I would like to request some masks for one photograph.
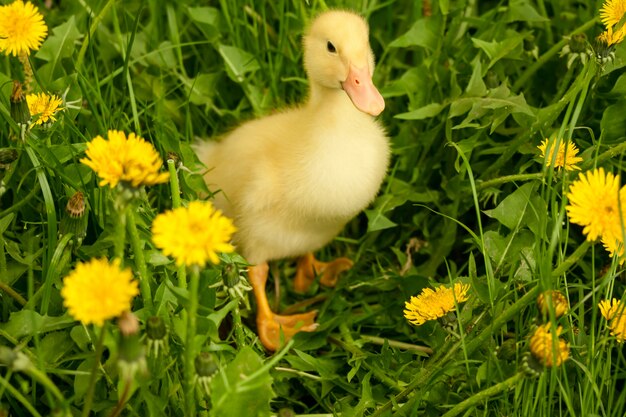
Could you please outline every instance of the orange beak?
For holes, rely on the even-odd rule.
[[[379,115],[384,109],[385,103],[383,98],[372,82],[371,75],[367,67],[361,68],[351,65],[347,79],[342,83],[342,87],[348,95],[355,106],[361,111],[369,114],[373,116]]]

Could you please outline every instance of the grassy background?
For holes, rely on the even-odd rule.
[[[254,337],[254,312],[243,311],[247,349],[232,342],[232,302],[210,286],[221,278],[219,267],[202,273],[197,347],[212,352],[221,367],[210,399],[197,394],[200,413],[217,416],[266,415],[312,415],[440,416],[465,399],[475,400],[464,416],[623,416],[626,412],[624,349],[611,338],[596,306],[600,299],[624,294],[623,269],[600,246],[586,246],[579,226],[568,226],[563,193],[576,175],[545,169],[536,147],[545,138],[555,134],[572,139],[581,150],[583,171],[597,165],[620,174],[626,128],[626,79],[623,75],[624,46],[617,45],[614,60],[604,65],[576,60],[569,68],[559,53],[575,30],[587,34],[589,49],[602,29],[597,17],[601,2],[543,1],[480,2],[366,1],[258,1],[125,1],[64,1],[48,10],[39,4],[51,32],[41,49],[31,57],[39,89],[64,95],[67,109],[50,129],[34,131],[25,144],[11,139],[18,130],[9,115],[10,80],[22,77],[18,61],[0,57],[0,110],[6,122],[0,126],[0,146],[18,149],[19,159],[0,175],[0,275],[4,288],[12,288],[26,303],[1,291],[0,344],[25,352],[39,370],[46,373],[65,399],[60,401],[32,375],[8,367],[0,370],[0,408],[16,416],[80,411],[94,358],[94,330],[82,327],[66,315],[59,293],[62,279],[77,261],[113,253],[113,216],[108,207],[109,191],[99,188],[91,170],[78,162],[88,140],[111,129],[133,131],[151,141],[164,156],[173,151],[185,166],[179,170],[184,201],[207,195],[190,144],[198,138],[216,137],[245,120],[303,100],[307,86],[301,64],[302,27],[319,11],[334,7],[349,8],[368,18],[377,65],[374,80],[387,100],[382,118],[393,146],[393,162],[378,199],[320,254],[322,259],[346,255],[356,261],[335,290],[321,290],[319,332],[296,337],[294,346],[250,381],[243,378],[269,359]],[[142,321],[156,314],[168,323],[169,352],[158,359],[148,358],[149,375],[137,379],[123,415],[182,415],[183,403],[179,357],[184,348],[184,313],[187,293],[176,289],[176,270],[150,243],[149,226],[154,215],[172,206],[168,185],[149,188],[141,198],[137,219],[152,275],[153,311],[138,298],[133,309]],[[525,360],[528,336],[541,319],[534,301],[540,289],[559,289],[567,295],[572,311],[559,321],[571,346],[571,358],[564,366],[502,385],[517,373]],[[472,298],[447,323],[432,322],[420,327],[410,326],[402,316],[405,301],[425,287],[461,280],[472,284]],[[96,386],[94,412],[109,416],[123,390],[116,371],[116,330],[109,327],[101,378]],[[79,249],[57,235],[67,199],[77,190],[84,192],[89,206],[87,235]],[[281,308],[305,298],[291,292],[289,280],[282,279]],[[274,277],[291,277],[294,263],[280,262],[273,266]],[[128,250],[127,264],[134,265],[133,250]],[[430,356],[418,347],[431,347]]]

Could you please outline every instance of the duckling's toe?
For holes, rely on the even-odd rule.
[[[317,311],[313,311],[305,313],[289,315],[278,315],[271,311],[265,291],[265,287],[269,270],[268,264],[265,262],[258,265],[250,266],[248,270],[248,276],[254,292],[257,303],[257,330],[261,341],[268,350],[275,351],[284,343],[288,341],[297,333],[302,331],[309,332],[315,331],[318,325],[315,321]]]
[[[287,343],[297,332],[312,332],[316,330],[319,325],[314,321],[317,311],[312,311],[306,313],[290,315],[280,315],[272,313],[270,315],[260,314],[257,315],[257,329],[259,337],[262,343],[268,350],[275,351],[279,349],[282,343]]]
[[[328,287],[334,287],[337,283],[340,274],[353,266],[353,262],[349,259],[344,257],[336,259],[330,262],[322,262],[315,259],[312,253],[308,253],[300,258],[298,262],[296,274],[294,282],[294,290],[298,292],[307,292],[314,280],[316,276],[321,275],[320,280],[321,284]]]

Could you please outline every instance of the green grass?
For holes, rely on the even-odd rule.
[[[17,149],[18,158],[0,172],[0,412],[12,415],[181,415],[193,408],[203,416],[502,416],[625,416],[626,359],[623,348],[611,335],[597,307],[599,300],[624,296],[623,267],[598,244],[586,243],[581,227],[567,222],[565,194],[578,173],[545,168],[536,146],[553,135],[573,140],[581,151],[583,171],[598,166],[619,175],[624,169],[626,106],[625,46],[617,44],[612,62],[572,62],[558,55],[572,34],[585,33],[589,49],[602,29],[598,16],[601,2],[545,1],[477,2],[431,2],[431,13],[422,1],[213,1],[68,1],[41,9],[50,31],[44,45],[30,57],[35,71],[35,89],[63,95],[66,109],[49,129],[33,128],[22,142],[10,112],[11,80],[23,78],[18,59],[0,56],[0,148]],[[88,141],[112,128],[136,133],[149,140],[164,157],[171,151],[181,159],[178,174],[183,203],[207,196],[200,165],[189,145],[198,138],[218,137],[241,122],[304,99],[307,85],[302,68],[301,36],[303,27],[316,12],[335,7],[350,8],[368,18],[377,65],[374,80],[387,100],[382,118],[394,150],[390,170],[376,201],[319,254],[323,260],[345,255],[356,262],[334,290],[319,289],[319,331],[298,336],[285,349],[268,356],[254,335],[254,312],[211,284],[221,282],[221,266],[200,272],[198,296],[186,288],[187,276],[152,246],[149,228],[154,216],[177,203],[168,184],[147,188],[136,201],[130,229],[119,228],[108,187],[98,187],[94,172],[79,162]],[[130,385],[119,373],[119,329],[111,322],[101,330],[74,322],[61,303],[62,280],[79,261],[122,253],[136,276],[146,261],[143,295],[132,304],[144,332],[149,317],[158,316],[167,324],[167,350],[147,357],[147,373],[137,375]],[[403,318],[404,302],[422,289],[454,282],[471,283],[471,299],[444,320],[415,327]],[[528,341],[536,325],[557,320],[571,349],[569,361],[532,377],[520,372],[528,358]],[[196,351],[210,352],[218,367],[207,397],[199,387],[193,395],[185,395],[190,369],[183,356],[191,340]],[[81,246],[67,234],[60,236],[67,199],[82,190],[88,205],[88,227]],[[569,300],[570,312],[561,319],[541,317],[535,301],[540,290],[559,289]],[[297,295],[283,278],[279,303],[282,310],[315,294]],[[197,306],[196,335],[186,335],[190,297]],[[286,261],[271,266],[275,278],[292,276],[295,263]],[[85,406],[85,397],[93,388],[93,403]],[[115,236],[126,229],[126,246]],[[226,265],[243,261],[229,255]]]

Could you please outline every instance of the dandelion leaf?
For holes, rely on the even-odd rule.
[[[272,378],[269,373],[269,368],[259,372],[263,365],[261,358],[249,347],[244,347],[227,367],[213,377],[211,384],[211,397],[215,400],[210,416],[215,417],[231,417],[252,416],[265,417],[270,415],[270,401],[274,394],[272,390]]]
[[[534,195],[535,183],[527,183],[508,196],[494,209],[483,211],[486,215],[497,220],[509,229],[514,230],[519,227],[527,225],[535,232],[539,232],[538,228],[539,214],[538,210],[543,208],[538,200]]]
[[[412,111],[399,114],[393,117],[404,120],[421,120],[430,118],[434,117],[440,113],[445,106],[441,104],[437,103],[432,103]]]
[[[626,114],[626,100],[622,100],[607,107],[603,114],[601,122],[601,130],[607,142],[613,142],[622,141],[626,135],[626,118],[624,118],[624,114]]]
[[[435,16],[427,18],[423,18],[416,21],[408,31],[393,41],[388,45],[391,47],[406,47],[419,46],[431,50],[435,50],[438,43],[441,37],[441,19]]]
[[[258,70],[260,67],[255,57],[251,54],[237,47],[220,44],[218,50],[226,65],[226,70],[229,77],[234,81],[238,83],[243,82],[245,74]]]
[[[43,316],[32,310],[22,310],[11,314],[9,320],[0,326],[0,330],[10,335],[16,339],[20,339],[27,336],[34,336],[35,334],[46,333],[55,330],[63,329],[71,326],[76,321],[69,316],[53,317],[47,315]]]
[[[528,1],[523,0],[519,1],[513,1],[509,3],[507,16],[506,21],[509,22],[513,22],[520,21],[537,23],[548,22],[549,20],[539,14],[531,4]]]
[[[76,49],[76,43],[83,35],[78,31],[74,16],[71,16],[66,22],[52,29],[52,35],[48,37],[42,45],[40,49],[36,54],[36,57],[45,61],[54,63],[53,68],[61,58],[70,58]]]
[[[188,13],[191,20],[196,23],[196,24],[204,34],[207,40],[212,41],[219,38],[221,22],[221,15],[218,9],[211,7],[188,7]]]
[[[369,371],[361,381],[361,395],[358,404],[352,408],[345,407],[341,415],[344,417],[359,417],[365,415],[366,410],[374,408],[376,405],[372,393],[372,388],[370,383],[371,373]]]

